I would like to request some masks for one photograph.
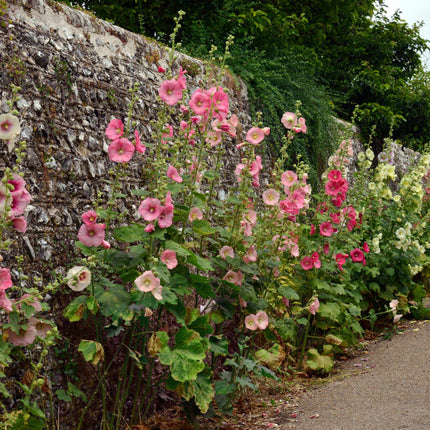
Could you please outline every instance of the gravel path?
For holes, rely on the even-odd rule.
[[[295,423],[285,428],[321,430],[398,430],[402,429],[417,430],[430,429],[430,321],[422,321],[404,331],[402,335],[395,335],[391,340],[379,342],[370,346],[367,353],[344,363],[342,377],[334,377],[332,381],[303,394],[299,400],[299,411]],[[281,423],[278,428],[283,428]]]

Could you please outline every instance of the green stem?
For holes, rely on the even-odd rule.
[[[309,313],[308,318],[308,324],[307,324],[305,333],[302,346],[301,353],[298,365],[298,369],[300,370],[302,368],[302,364],[306,346],[309,333],[310,323],[310,319],[311,321],[312,314]]]

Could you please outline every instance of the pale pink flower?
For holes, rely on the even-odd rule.
[[[111,143],[108,148],[108,153],[110,160],[115,162],[122,163],[128,162],[132,157],[135,151],[135,147],[128,139],[124,138],[118,138]]]
[[[154,198],[150,198],[148,197],[142,201],[139,207],[138,212],[144,220],[149,222],[157,219],[161,212],[162,207],[161,203],[158,199]]]
[[[13,345],[18,346],[27,346],[33,343],[36,337],[36,327],[33,325],[28,325],[26,330],[20,329],[18,334],[17,334],[9,328],[5,329],[8,335],[8,339]]]
[[[205,141],[211,145],[211,147],[214,147],[220,143],[222,139],[222,133],[219,131],[209,131],[205,140]]]
[[[84,223],[88,225],[96,223],[97,218],[97,214],[94,210],[90,210],[82,214],[82,219]]]
[[[189,112],[189,108],[186,106],[182,104],[180,106],[180,112],[183,113],[187,113]]]
[[[320,306],[320,304],[318,298],[316,297],[309,307],[309,312],[313,315],[315,315],[317,312]]]
[[[241,297],[239,297],[239,303],[241,307],[246,308],[247,308],[247,302]]]
[[[285,187],[289,187],[298,182],[298,178],[296,173],[292,171],[285,171],[281,176],[281,182],[284,186]]]
[[[260,311],[256,313],[255,318],[255,323],[260,330],[264,330],[268,326],[269,322],[268,316],[267,316],[266,312],[262,311]]]
[[[21,130],[18,117],[12,114],[8,113],[9,114],[4,114],[0,115],[0,139],[5,140],[10,140],[14,138],[20,134]]]
[[[160,279],[155,276],[152,271],[146,271],[135,280],[136,287],[143,292],[151,292],[156,300],[162,300],[162,287],[160,284]]]
[[[182,97],[182,91],[181,87],[175,79],[166,80],[161,84],[158,92],[160,97],[166,104],[170,105],[174,105],[180,101]]]
[[[393,317],[393,323],[397,323],[402,317],[402,315],[400,314],[395,313]]]
[[[298,124],[297,124],[292,128],[296,133],[303,132],[301,133],[306,133],[307,129],[307,127],[305,123],[305,118],[301,117],[298,120]]]
[[[281,121],[285,128],[290,129],[294,127],[296,125],[297,121],[297,115],[291,112],[285,112],[282,117],[281,120]]]
[[[75,266],[69,270],[66,276],[67,284],[71,290],[75,291],[82,291],[90,285],[91,281],[91,273],[86,267],[82,266]]]
[[[243,260],[244,262],[248,264],[250,262],[256,262],[258,257],[258,255],[254,245],[252,245],[248,250],[246,254],[244,255]]]
[[[10,312],[13,310],[12,303],[12,302],[7,296],[4,290],[0,290],[0,307],[4,309],[5,311]]]
[[[258,328],[256,322],[256,316],[253,314],[251,314],[245,317],[245,325],[248,329],[253,331],[257,329]]]
[[[203,213],[200,208],[196,207],[194,207],[190,210],[188,218],[190,222],[192,222],[197,219],[200,220],[204,219],[203,218]]]
[[[262,129],[262,130],[265,136],[266,136],[270,135],[270,131],[271,131],[269,127],[265,127],[263,128]]]
[[[247,132],[246,136],[246,140],[250,143],[254,145],[257,145],[264,139],[265,135],[262,129],[261,129],[257,127],[253,127]]]
[[[11,278],[10,271],[8,268],[0,268],[0,290],[4,290],[3,291],[9,288],[13,285]]]
[[[194,112],[198,115],[205,115],[209,110],[211,106],[211,101],[210,97],[199,88],[193,94],[189,103],[189,105]]]
[[[239,286],[242,284],[243,276],[243,275],[240,271],[236,272],[229,270],[226,274],[223,279],[229,282]]]
[[[78,235],[78,239],[85,245],[89,247],[96,246],[100,246],[105,238],[105,225],[96,223],[91,225],[82,224],[79,230]]]
[[[46,338],[47,333],[52,330],[53,326],[49,323],[46,323],[39,320],[33,317],[31,317],[29,321],[29,325],[34,326],[36,330],[36,336],[40,337],[41,338]]]
[[[232,247],[227,245],[225,246],[224,246],[220,249],[219,254],[222,259],[226,260],[226,257],[234,258],[234,251]]]
[[[399,300],[397,299],[393,299],[389,304],[390,308],[394,311],[396,310],[399,303]]]
[[[262,197],[265,204],[270,206],[274,206],[278,204],[280,196],[280,193],[277,191],[273,189],[269,189],[264,192],[263,193]]]
[[[139,153],[144,154],[146,150],[146,146],[145,145],[141,143],[141,139],[137,129],[134,133],[135,135],[135,148]]]
[[[158,218],[158,224],[160,228],[167,228],[171,226],[173,221],[173,207],[174,206],[170,205],[161,208],[161,212]]]
[[[14,229],[22,233],[25,233],[27,228],[27,223],[26,219],[22,216],[18,217],[14,217],[12,220],[13,224]]]
[[[183,180],[181,176],[179,175],[178,171],[174,166],[170,165],[169,165],[167,173],[167,176],[174,181],[178,183],[181,183]]]
[[[163,252],[161,256],[161,260],[167,267],[170,270],[176,267],[178,263],[176,256],[176,253],[172,250],[167,249]]]
[[[109,123],[107,128],[106,129],[105,133],[108,138],[112,140],[116,140],[120,138],[123,134],[124,130],[124,126],[123,122],[119,119],[114,119]]]

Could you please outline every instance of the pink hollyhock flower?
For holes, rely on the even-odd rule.
[[[323,247],[323,251],[325,255],[328,255],[329,253],[329,244],[324,244]]]
[[[5,311],[10,312],[13,310],[12,303],[12,302],[7,296],[4,290],[0,290],[0,307],[4,309]]]
[[[100,246],[105,238],[105,224],[99,224],[95,223],[90,225],[82,224],[79,230],[78,235],[78,239],[85,245],[89,247],[96,246]]]
[[[281,120],[281,121],[285,128],[290,129],[294,127],[296,125],[297,121],[297,115],[291,112],[285,112],[282,117]]]
[[[182,104],[180,106],[180,112],[183,113],[189,113],[189,108],[186,106]]]
[[[335,257],[335,261],[337,262],[338,266],[338,268],[342,271],[343,271],[343,267],[342,267],[345,263],[347,259],[349,256],[348,254],[338,253],[337,253]]]
[[[218,120],[222,121],[227,117],[229,110],[229,99],[227,95],[221,87],[212,95],[212,102],[214,105],[213,117],[214,115]]]
[[[67,281],[67,286],[74,291],[82,291],[90,285],[91,281],[91,273],[86,267],[82,266],[75,266],[69,270],[66,277]]]
[[[165,138],[172,138],[173,136],[173,128],[171,125],[167,124],[166,124],[163,130],[165,130],[167,131],[163,133],[161,139],[161,143],[166,144],[170,143],[169,142],[168,140],[165,140]]]
[[[148,197],[142,201],[139,207],[138,212],[144,220],[149,222],[157,219],[161,212],[162,207],[161,203],[158,199],[154,198],[150,198]]]
[[[266,312],[262,311],[260,311],[256,313],[255,318],[255,323],[260,330],[264,330],[268,326],[269,322],[268,316],[267,316]]]
[[[158,72],[163,73],[165,73],[166,69],[161,66],[158,66]]]
[[[348,191],[349,187],[348,181],[344,178],[340,178],[338,182],[340,185],[339,189],[341,193],[346,193]]]
[[[289,187],[298,182],[298,178],[296,173],[292,171],[285,171],[281,176],[281,182],[284,186],[285,187]]]
[[[232,247],[228,246],[224,246],[220,249],[219,253],[220,257],[225,260],[227,256],[231,258],[234,258],[234,251]]]
[[[176,267],[178,263],[176,256],[176,253],[172,250],[167,249],[163,252],[161,256],[161,260],[167,267],[170,270]]]
[[[135,151],[135,147],[128,139],[124,138],[118,138],[111,143],[108,148],[108,153],[110,160],[115,162],[122,163],[128,162],[132,157]]]
[[[27,228],[27,223],[26,219],[22,216],[18,217],[16,217],[12,219],[14,229],[22,233],[25,233]]]
[[[343,201],[341,197],[339,196],[337,197],[332,199],[332,202],[334,206],[339,207],[342,205]]]
[[[5,290],[9,288],[13,285],[11,278],[10,271],[8,268],[0,268],[0,290],[4,291]]]
[[[199,88],[193,94],[189,103],[190,108],[194,111],[196,115],[205,115],[209,110],[211,106],[211,101],[210,97]]]
[[[329,237],[332,236],[334,230],[332,224],[329,222],[324,222],[319,225],[320,234],[323,236]]]
[[[97,218],[97,214],[94,210],[90,210],[82,214],[82,219],[84,223],[88,225],[96,223]]]
[[[327,195],[333,196],[337,196],[340,191],[341,187],[341,186],[340,182],[336,181],[328,181],[325,186],[325,191]]]
[[[314,224],[311,224],[310,229],[310,235],[311,235],[315,234],[316,230]]]
[[[356,220],[354,219],[350,219],[347,224],[347,229],[350,231],[354,230],[353,229],[357,224]]]
[[[270,135],[270,131],[271,131],[269,127],[265,127],[263,128],[262,129],[262,130],[265,136],[266,136]]]
[[[223,279],[238,286],[239,286],[242,284],[243,276],[241,272],[240,271],[236,272],[229,270],[226,274]]]
[[[214,147],[220,143],[222,139],[222,133],[219,131],[209,131],[205,140],[205,141],[211,145],[211,147]]]
[[[181,183],[183,180],[181,176],[179,174],[176,168],[171,165],[169,165],[167,173],[167,176],[174,181],[178,183]]]
[[[40,337],[41,338],[46,338],[47,333],[51,330],[52,330],[53,326],[49,323],[45,323],[33,317],[31,317],[29,321],[29,325],[31,325],[35,327],[36,331],[36,336]]]
[[[258,255],[254,245],[252,245],[248,250],[246,254],[243,257],[243,261],[248,264],[250,262],[256,262],[258,257]]]
[[[251,127],[253,128],[249,129],[246,135],[246,141],[254,145],[257,145],[264,139],[265,135],[261,128],[255,127]]]
[[[252,314],[251,314],[245,317],[245,327],[252,331],[256,330],[258,328],[256,322],[256,315]]]
[[[330,216],[332,218],[332,222],[336,224],[339,224],[340,222],[340,213],[331,213]]]
[[[313,265],[313,267],[318,268],[322,267],[321,266],[321,263],[319,259],[319,254],[317,252],[313,252],[312,256],[311,254],[311,258]]]
[[[21,130],[19,122],[19,118],[12,114],[8,113],[9,114],[4,114],[0,115],[0,139],[4,140],[8,140],[12,139],[20,134]]]
[[[171,192],[169,191],[168,191],[164,200],[164,206],[172,210],[174,209],[174,206],[172,200]]]
[[[153,290],[158,285],[160,285],[160,279],[155,276],[152,271],[145,271],[144,273],[135,279],[135,284],[138,289],[143,292],[149,292]]]
[[[10,208],[12,217],[16,217],[23,214],[26,206],[29,204],[32,198],[28,191],[25,189],[12,193],[12,200]]]
[[[103,240],[102,243],[102,247],[105,249],[109,249],[111,246],[110,242],[109,242],[105,240]]]
[[[365,257],[363,251],[362,251],[358,248],[356,248],[350,252],[350,254],[352,261],[357,262],[362,262],[364,266],[366,263]]]
[[[160,228],[167,228],[171,226],[173,221],[173,205],[165,205],[167,206],[161,208],[161,212],[158,218],[158,224]]]
[[[116,140],[120,138],[123,134],[124,130],[124,126],[123,122],[119,119],[113,119],[108,125],[105,132],[107,137],[112,140]]]
[[[241,307],[246,308],[247,308],[247,302],[241,297],[239,297],[239,303]]]
[[[331,170],[327,175],[328,179],[331,181],[337,182],[341,180],[339,179],[342,179],[342,175],[341,171],[337,170]]]
[[[393,299],[389,304],[390,308],[394,311],[396,310],[399,303],[399,300],[395,299]]]
[[[27,346],[33,343],[36,337],[36,327],[33,325],[28,325],[26,331],[20,327],[19,334],[17,334],[9,328],[5,329],[8,335],[9,342],[16,346]]]
[[[295,127],[294,131],[296,132],[300,132],[305,133],[307,132],[307,127],[305,122],[305,118],[304,117],[300,117],[298,120],[298,127]]]
[[[250,174],[253,176],[258,174],[262,169],[262,161],[261,156],[257,155],[255,161],[251,163],[250,170]]]
[[[197,219],[200,220],[204,219],[203,218],[203,213],[200,208],[196,207],[194,207],[190,210],[188,218],[190,222],[192,222]]]
[[[274,206],[278,204],[280,196],[280,193],[273,189],[269,189],[264,192],[263,193],[262,197],[265,204],[270,206]]]
[[[366,241],[363,245],[363,250],[365,253],[369,253],[370,250],[368,245]]]
[[[34,308],[34,312],[39,312],[43,309],[39,301],[36,297],[33,297],[29,294],[25,294],[17,301],[20,302],[24,302],[28,305],[33,307]],[[17,306],[20,310],[21,308],[21,304],[17,302]]]
[[[181,87],[175,79],[166,80],[161,84],[158,92],[160,97],[166,104],[170,105],[174,105],[180,101],[182,97],[182,91]]]
[[[320,304],[318,298],[316,297],[309,307],[309,312],[313,315],[315,315],[317,312],[320,306]]]
[[[146,146],[145,145],[141,143],[141,139],[138,131],[136,129],[134,133],[135,135],[135,148],[139,153],[144,154],[146,150]]]
[[[22,191],[26,191],[25,188],[26,183],[24,179],[20,176],[19,175],[14,173],[13,178],[8,180],[8,184],[10,184],[9,189],[9,191],[12,196],[17,194],[19,195]]]
[[[187,70],[183,69],[181,65],[179,72],[178,71],[177,85],[181,90],[185,90],[187,87],[186,82],[185,75],[187,72]]]
[[[311,257],[304,256],[300,263],[300,264],[303,269],[304,270],[306,271],[312,269],[314,265]]]
[[[145,230],[144,228],[145,232],[150,233],[154,231],[155,229],[155,227],[153,223],[149,223],[145,228]]]
[[[296,204],[291,198],[288,198],[284,200],[279,202],[279,206],[281,210],[282,211],[291,215],[298,215],[300,211]]]

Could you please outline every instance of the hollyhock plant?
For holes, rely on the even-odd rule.
[[[91,225],[82,224],[79,230],[78,234],[78,238],[80,242],[89,247],[100,246],[105,238],[105,225],[96,223]]]
[[[139,153],[144,154],[146,150],[146,146],[145,145],[141,143],[141,139],[138,131],[136,129],[134,133],[135,135],[135,148]]]
[[[319,225],[320,234],[323,236],[328,237],[332,236],[332,235],[334,231],[332,224],[329,222],[324,222]]]
[[[240,286],[242,283],[243,279],[243,275],[240,271],[236,272],[231,270],[229,270],[226,274],[223,279],[238,286]]]
[[[203,213],[201,209],[197,207],[193,207],[190,211],[188,217],[189,221],[192,222],[196,220],[202,220],[203,218]]]
[[[11,278],[10,271],[8,268],[0,268],[0,290],[4,291],[5,290],[9,288],[13,285]]]
[[[281,121],[285,128],[290,129],[291,129],[296,125],[297,121],[297,116],[295,113],[289,112],[285,112],[282,117],[281,120]]]
[[[128,139],[124,138],[118,138],[111,143],[108,148],[108,152],[110,160],[115,162],[122,163],[128,162],[132,157],[135,151],[135,147]]]
[[[67,284],[71,290],[76,291],[82,291],[90,285],[91,281],[91,273],[86,267],[82,266],[75,266],[69,270],[66,277]]]
[[[257,261],[258,255],[256,250],[255,245],[252,245],[243,257],[243,261],[248,264],[248,263]]]
[[[19,122],[19,118],[12,114],[9,113],[5,114],[0,114],[0,139],[5,140],[10,140],[14,138],[20,134],[21,130]]]
[[[178,85],[177,79],[172,79],[170,80],[165,80],[160,86],[158,92],[161,99],[168,105],[174,105],[178,103],[182,98],[182,91],[181,84]]]
[[[148,197],[142,201],[138,209],[138,213],[141,215],[144,220],[149,222],[153,221],[158,218],[161,213],[162,208],[160,200],[153,198]]]
[[[311,270],[314,266],[313,262],[311,257],[306,256],[304,257],[303,257],[300,263],[301,267],[306,271]]]
[[[284,186],[285,187],[290,187],[299,181],[296,173],[292,171],[286,171],[282,173],[281,178],[281,182]]]
[[[111,140],[116,140],[122,137],[122,136],[124,132],[124,126],[123,122],[119,119],[113,119],[108,125],[105,132],[106,136]]]
[[[349,255],[348,254],[338,253],[335,256],[335,261],[337,262],[339,270],[342,271],[343,271],[343,267],[342,267],[346,262],[346,261],[349,257]]]
[[[320,304],[318,298],[316,297],[310,305],[309,308],[309,312],[313,315],[315,315],[317,312],[320,306]]]
[[[161,256],[161,260],[167,267],[170,270],[174,269],[177,266],[178,262],[177,260],[175,251],[166,249],[168,250],[163,251],[162,255]]]

